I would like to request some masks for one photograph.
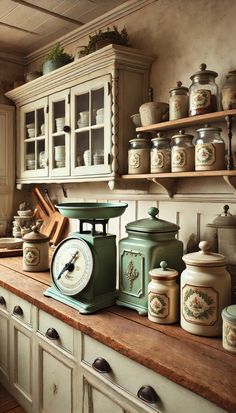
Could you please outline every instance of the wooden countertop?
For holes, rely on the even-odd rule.
[[[114,306],[91,315],[81,315],[78,311],[63,304],[51,298],[47,298],[43,294],[50,282],[49,272],[35,273],[22,272],[22,257],[0,258],[0,285],[45,311],[62,320],[77,329],[101,342],[128,357],[209,400],[231,413],[236,413],[236,356],[224,350],[221,343],[221,338],[205,338],[189,334],[178,325],[166,326],[156,324],[149,321],[147,317],[141,316],[135,311],[120,307]]]

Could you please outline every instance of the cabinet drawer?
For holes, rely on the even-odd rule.
[[[102,377],[107,379],[107,383],[114,384],[122,388],[135,397],[142,386],[151,386],[155,391],[159,400],[156,404],[148,404],[155,410],[164,413],[182,413],[186,411],[193,413],[198,413],[203,410],[206,413],[226,413],[225,411],[192,392],[173,382],[164,377],[124,356],[112,349],[104,345],[89,337],[84,335],[83,338],[83,344],[82,367],[84,363],[85,368],[90,367],[90,371],[94,370],[92,366],[95,359],[99,357],[105,359],[109,364],[111,368],[111,373],[101,373]]]
[[[28,302],[20,297],[17,296],[13,294],[11,294],[10,303],[10,311],[12,316],[15,317],[25,324],[32,326],[32,305]]]
[[[10,292],[4,288],[2,287],[0,287],[0,311],[3,311],[9,313],[10,311]]]
[[[74,329],[70,326],[60,320],[45,312],[39,309],[38,318],[38,331],[45,337],[53,342],[56,346],[60,347],[65,350],[74,355]]]

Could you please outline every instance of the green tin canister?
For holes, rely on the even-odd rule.
[[[184,264],[182,260],[183,252],[183,243],[176,238],[180,226],[173,223],[157,218],[159,211],[156,207],[151,207],[148,211],[149,218],[142,219],[126,224],[127,237],[120,240],[119,245],[119,259],[120,263],[119,282],[119,288],[117,305],[125,306],[137,310],[140,315],[147,315],[148,311],[148,285],[150,280],[149,271],[159,265],[160,261],[167,261],[169,266],[176,269],[180,273],[184,268]]]
[[[235,304],[227,307],[223,309],[222,313],[223,325],[222,344],[224,348],[225,349],[236,354],[236,306]]]

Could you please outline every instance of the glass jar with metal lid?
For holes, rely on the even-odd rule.
[[[182,86],[182,82],[178,80],[176,87],[173,88],[169,90],[170,95],[169,102],[169,118],[170,120],[174,120],[186,117],[188,117],[189,113],[189,98],[188,93],[189,89],[186,87]]]
[[[148,286],[148,317],[150,321],[161,324],[171,324],[177,322],[179,313],[179,287],[176,281],[178,275],[177,271],[173,269],[167,268],[167,262],[163,260],[160,264],[160,268],[156,268],[149,271],[149,273],[151,280]]]
[[[236,305],[231,305],[223,309],[222,313],[223,325],[223,329],[222,344],[224,348],[225,349],[231,352],[236,353]]]
[[[145,138],[142,138],[139,133],[136,138],[130,140],[129,142],[130,148],[129,146],[128,157],[128,173],[131,174],[142,174],[149,173],[150,169],[150,149],[149,140]]]
[[[197,130],[198,135],[193,141],[195,148],[195,171],[206,170],[221,170],[225,169],[225,145],[224,141],[221,136],[222,128],[210,127],[206,125],[205,127]]]
[[[194,171],[194,156],[195,158],[194,147],[192,142],[193,138],[193,135],[185,134],[185,130],[180,130],[178,134],[173,136],[171,140],[171,172],[181,172]]]
[[[214,71],[206,70],[207,67],[205,63],[200,64],[200,70],[191,76],[192,83],[189,89],[189,100],[190,104],[189,111],[189,115],[192,116],[199,115],[207,113],[214,112],[218,110],[218,87],[215,82],[215,78],[219,75]]]
[[[167,137],[162,135],[161,133],[157,133],[157,137],[152,139],[151,140],[150,166],[150,171],[151,173],[155,173],[170,172],[171,170],[171,157],[170,138]]]

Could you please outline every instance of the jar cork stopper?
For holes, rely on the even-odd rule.
[[[161,269],[164,271],[166,270],[167,266],[167,262],[165,261],[161,261],[160,264]]]
[[[210,250],[210,246],[208,242],[206,241],[202,241],[199,243],[199,247],[201,251],[198,251],[203,254],[208,254]]]
[[[207,67],[208,66],[204,63],[201,63],[199,67],[201,71],[205,71]]]
[[[156,215],[160,214],[159,213],[159,212],[158,208],[154,207],[150,207],[148,210],[148,214],[150,215],[151,219],[156,219]]]

